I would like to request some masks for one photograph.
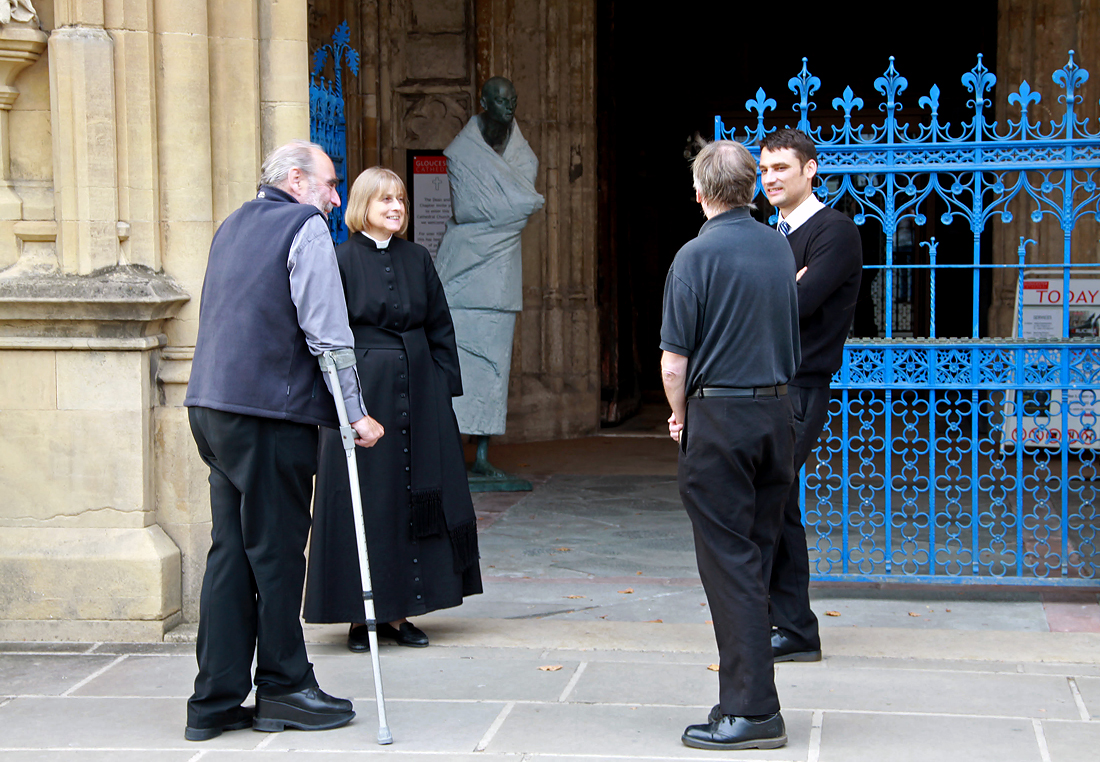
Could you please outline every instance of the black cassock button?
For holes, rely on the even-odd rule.
[[[410,467],[406,466],[405,469],[407,471],[411,470],[410,469]]]
[[[401,433],[403,434],[407,434],[407,430],[403,429]]]
[[[392,285],[390,285],[389,288],[389,290],[394,290],[394,286]]]
[[[400,396],[402,399],[406,398],[406,394],[405,393],[401,393]]]
[[[385,270],[386,272],[390,272],[391,270],[391,268],[390,267],[386,267]]]
[[[402,412],[402,417],[407,417],[407,412]]]
[[[404,448],[403,452],[406,453],[408,453],[408,448]]]

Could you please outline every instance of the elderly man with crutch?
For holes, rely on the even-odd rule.
[[[384,434],[382,426],[367,415],[353,361],[345,360],[353,345],[337,262],[325,218],[340,201],[334,164],[319,146],[297,139],[274,150],[263,163],[258,194],[223,221],[212,242],[202,294],[198,335],[185,405],[200,455],[209,468],[212,538],[200,601],[195,690],[188,702],[186,739],[198,742],[250,726],[259,731],[318,730],[343,726],[354,717],[351,701],[332,697],[320,690],[307,657],[299,615],[305,568],[304,550],[310,526],[310,503],[317,462],[318,425],[337,426],[341,419],[354,445],[370,447]],[[379,672],[375,663],[375,680],[379,696],[380,742],[390,742],[381,701]],[[256,710],[241,706],[252,687],[252,655],[256,655]],[[327,352],[338,369],[326,377],[315,359]],[[327,382],[338,401],[323,391]]]

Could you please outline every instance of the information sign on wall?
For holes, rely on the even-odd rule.
[[[410,197],[411,209],[410,214],[409,239],[427,248],[434,260],[447,222],[451,216],[452,210],[446,160],[441,151],[409,151],[408,165],[408,175],[411,179]]]
[[[1022,299],[1018,293],[1013,336],[1031,340],[1058,339],[1062,337],[1065,309],[1069,311],[1069,338],[1100,339],[1100,279],[1070,274],[1068,293],[1064,293],[1065,282],[1061,270],[1034,270],[1023,273]],[[1062,440],[1062,390],[1015,392],[1016,403],[1022,406],[1022,437],[1027,445],[1059,447]],[[1100,390],[1070,389],[1067,396],[1068,407],[1069,443],[1072,448],[1100,449]],[[1017,437],[1017,421],[1015,405],[1006,405],[1005,442],[1014,442]]]

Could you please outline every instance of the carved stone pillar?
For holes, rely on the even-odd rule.
[[[0,220],[18,220],[22,218],[22,200],[14,190],[10,177],[10,140],[9,113],[19,93],[15,85],[16,79],[21,72],[39,58],[46,48],[47,36],[38,28],[36,19],[34,23],[16,22],[0,25]]]

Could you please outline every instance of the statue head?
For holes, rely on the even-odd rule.
[[[491,77],[482,87],[480,104],[483,109],[486,118],[503,126],[510,126],[513,120],[517,102],[517,97],[515,89],[511,81],[503,77]]]

